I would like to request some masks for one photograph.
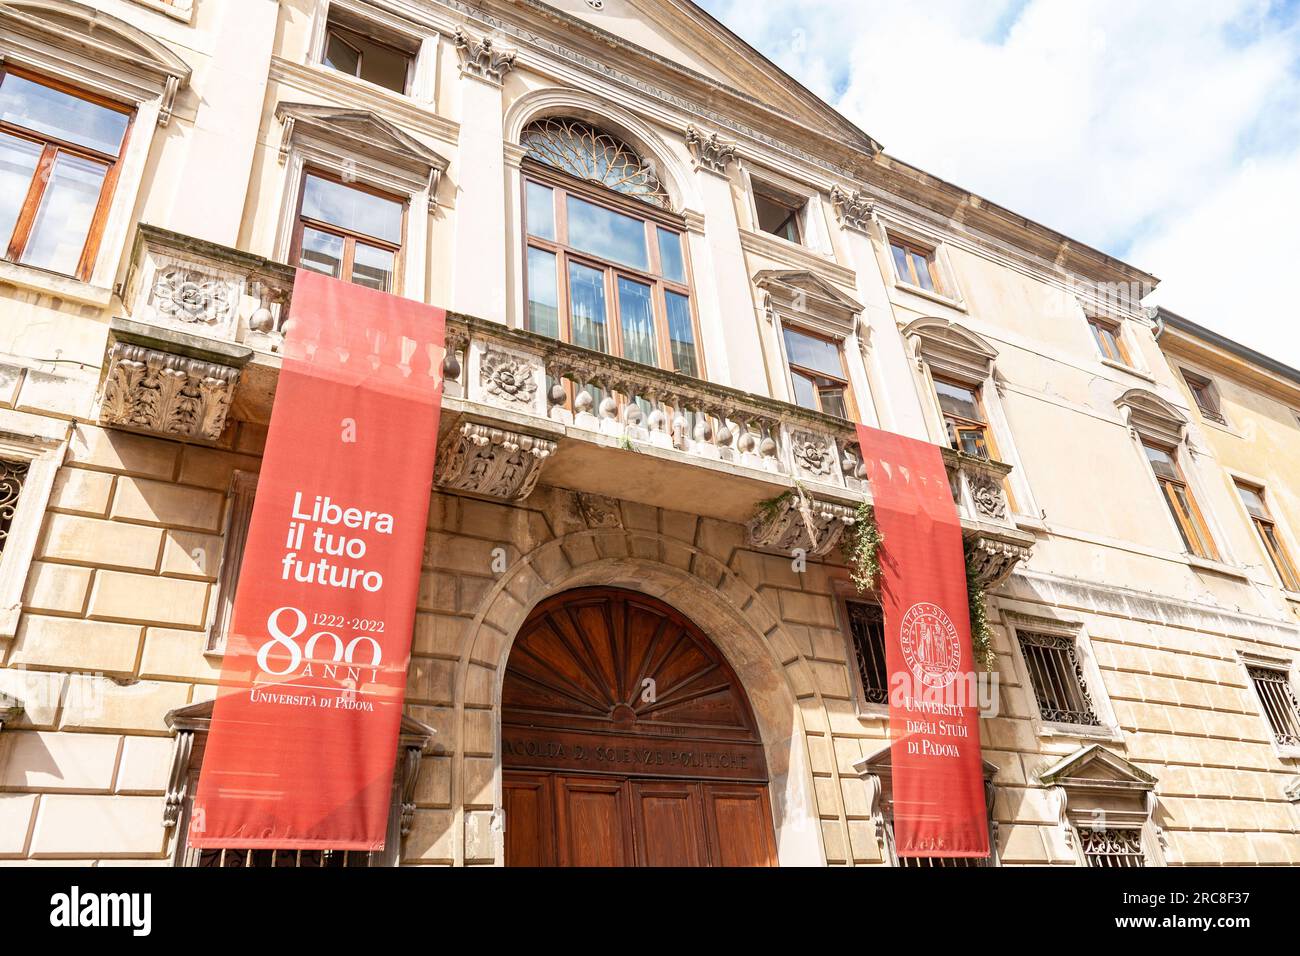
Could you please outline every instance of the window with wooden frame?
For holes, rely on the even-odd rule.
[[[764,183],[754,181],[752,187],[758,230],[801,245],[804,241],[802,220],[807,204],[806,199]]]
[[[1193,555],[1212,560],[1219,560],[1219,555],[1205,521],[1178,463],[1176,450],[1144,441],[1143,448],[1187,551]]]
[[[1120,324],[1096,317],[1089,317],[1088,324],[1095,342],[1103,358],[1109,361],[1131,367],[1132,363],[1129,358],[1127,350],[1122,341]]]
[[[695,377],[703,374],[684,223],[667,210],[667,198],[650,168],[627,145],[583,122],[550,119],[526,127],[522,142],[529,155],[524,162],[525,274],[528,330],[573,344]]]
[[[1203,417],[1220,424],[1226,424],[1226,419],[1222,411],[1217,389],[1212,381],[1208,378],[1186,369],[1180,369],[1181,373],[1192,395],[1194,401]]]
[[[856,420],[856,412],[852,397],[841,342],[783,324],[782,333],[795,404],[846,420]]]
[[[932,247],[927,247],[913,241],[890,235],[889,240],[892,258],[899,279],[905,283],[939,295],[946,295],[944,285],[940,280],[936,250]]]
[[[983,405],[980,388],[935,376],[933,380],[938,402],[943,415],[949,443],[951,447],[966,454],[986,460],[995,457],[988,418]]]
[[[397,46],[397,38],[379,35],[373,25],[359,19],[344,19],[339,11],[331,10],[327,21],[325,42],[321,57],[322,65],[401,94],[408,93],[416,51]]]
[[[1249,485],[1239,480],[1234,482],[1239,496],[1283,585],[1287,590],[1300,592],[1300,578],[1286,548],[1279,535],[1278,530],[1265,501],[1265,490],[1261,487]]]
[[[90,277],[104,228],[133,112],[127,107],[54,81],[9,68],[0,73],[0,232],[6,243],[4,256],[8,260],[84,280]]]
[[[299,211],[291,260],[301,267],[383,292],[392,292],[397,286],[406,205],[401,199],[357,183],[347,183],[325,172],[309,169],[304,172],[299,203]]]

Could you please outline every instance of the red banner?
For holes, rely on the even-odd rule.
[[[300,270],[296,277],[290,322],[221,676],[190,826],[189,843],[195,847],[379,850],[385,839],[435,456],[442,383],[446,313],[439,309]]]
[[[890,677],[891,766],[894,839],[897,855],[905,857],[986,857],[990,853],[961,527],[939,446],[860,425],[856,426],[872,492],[876,522],[882,535],[880,592],[885,621],[886,662]]]

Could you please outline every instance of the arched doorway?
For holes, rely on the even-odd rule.
[[[775,865],[776,854],[763,749],[746,695],[730,666],[704,634],[684,615],[653,597],[615,588],[581,588],[542,601],[525,620],[511,651],[502,688],[503,797],[506,814],[506,865]]]

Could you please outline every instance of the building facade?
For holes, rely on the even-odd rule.
[[[670,0],[87,0],[5,0],[0,6],[0,141],[7,240],[0,285],[0,860],[142,865],[655,864],[902,865],[894,852],[881,615],[848,559],[872,501],[852,421],[942,445],[963,528],[971,581],[985,593],[997,689],[981,727],[994,865],[1201,865],[1298,863],[1300,605],[1290,530],[1300,519],[1296,378],[1139,305],[1154,277],[900,161],[692,4]],[[447,378],[387,849],[383,854],[196,852],[184,844],[299,267],[449,309]],[[1227,424],[1205,418],[1210,393]]]

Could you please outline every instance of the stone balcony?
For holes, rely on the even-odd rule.
[[[539,482],[573,491],[591,524],[618,520],[617,498],[745,524],[753,546],[788,553],[800,547],[813,557],[833,552],[870,492],[852,424],[799,407],[593,351],[477,318],[448,314],[444,396],[436,484],[459,493],[503,501],[525,500]],[[268,422],[280,363],[281,330],[291,301],[293,270],[282,264],[141,225],[123,294],[125,316],[112,320],[100,407],[101,423],[188,441],[220,444],[228,419]],[[944,450],[945,464],[980,579],[999,582],[1028,552],[1034,536],[1016,529],[1004,489],[1009,466]]]

